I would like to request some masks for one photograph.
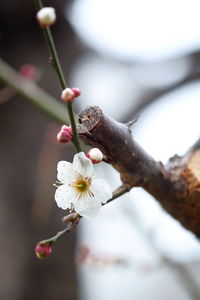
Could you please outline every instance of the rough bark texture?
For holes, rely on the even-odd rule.
[[[162,163],[156,161],[151,157],[135,142],[130,129],[127,125],[117,122],[103,113],[99,107],[93,106],[87,108],[81,112],[79,116],[80,130],[80,137],[86,144],[100,148],[104,154],[107,162],[111,164],[120,172],[122,184],[128,188],[136,186],[142,187],[157,199],[166,211],[179,221],[183,226],[191,231],[198,237],[200,237],[200,142],[198,141],[188,152],[184,157],[173,156],[165,167]]]

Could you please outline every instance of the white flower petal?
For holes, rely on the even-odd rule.
[[[99,212],[102,206],[100,202],[93,197],[91,197],[88,195],[84,194],[81,198],[74,203],[74,207],[76,212],[80,214],[82,216],[86,218],[91,218],[96,216]]]
[[[57,166],[57,170],[58,172],[57,177],[59,181],[66,184],[70,184],[72,182],[76,180],[77,174],[74,169],[72,163],[65,161],[59,161]]]
[[[71,204],[75,202],[77,198],[77,194],[75,190],[73,188],[66,184],[65,184],[58,187],[55,193],[55,200],[58,206],[59,207],[63,209],[71,208]]]
[[[73,165],[76,171],[84,177],[87,178],[87,177],[90,178],[94,174],[93,165],[90,159],[85,156],[84,152],[80,152],[74,156]]]
[[[94,178],[91,183],[90,190],[94,195],[95,199],[102,203],[106,203],[112,196],[112,192],[110,187],[107,182],[103,179],[98,178]]]

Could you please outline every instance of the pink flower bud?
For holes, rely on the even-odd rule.
[[[37,70],[34,65],[28,64],[24,64],[26,65],[22,65],[20,69],[20,75],[27,79],[35,79],[37,75]]]
[[[61,95],[61,99],[65,102],[73,102],[73,101],[76,97],[80,96],[80,90],[77,88],[67,88],[63,90]]]
[[[87,157],[91,160],[93,164],[96,164],[102,161],[103,157],[103,153],[97,148],[93,148],[89,150],[86,154]]]
[[[56,16],[55,9],[52,7],[44,7],[42,8],[37,12],[36,17],[41,27],[46,27],[50,26],[54,24],[56,20]]]
[[[52,252],[52,248],[50,244],[48,243],[43,242],[39,242],[36,246],[35,249],[35,253],[38,258],[41,259],[48,257],[51,253]]]
[[[72,128],[65,125],[63,125],[57,135],[57,139],[59,143],[67,143],[72,140]]]
[[[81,93],[81,91],[77,88],[72,88],[72,90],[74,93],[75,97],[79,97]]]

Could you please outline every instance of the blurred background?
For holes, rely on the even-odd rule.
[[[0,235],[0,299],[7,300],[43,299],[48,300],[102,300],[134,300],[200,299],[200,246],[194,235],[187,231],[168,215],[162,209],[150,195],[138,188],[103,208],[95,220],[82,220],[76,231],[66,236],[57,243],[51,256],[46,260],[38,260],[34,253],[34,247],[37,242],[53,235],[63,227],[61,219],[65,212],[57,208],[54,199],[54,189],[52,185],[56,179],[56,165],[60,159],[71,160],[74,152],[71,145],[64,146],[57,144],[55,137],[60,125],[34,108],[21,97],[0,83]],[[200,23],[199,18],[200,4],[199,0],[151,0],[147,1],[143,0],[82,0],[54,1],[44,1],[44,5],[56,7],[58,19],[52,30],[68,84],[79,87],[82,92],[81,97],[77,100],[75,109],[77,113],[87,105],[97,105],[118,121],[125,122],[132,120],[136,115],[140,114],[138,121],[133,126],[133,137],[157,160],[161,160],[164,164],[173,154],[183,155],[192,144],[199,138],[200,118]],[[60,96],[60,87],[53,69],[48,62],[48,51],[41,31],[35,21],[35,8],[32,1],[18,0],[0,0],[0,57],[23,74],[31,71],[33,79],[50,94],[59,100]],[[108,179],[113,189],[120,184],[119,175],[109,166],[102,163],[96,167],[98,174]]]

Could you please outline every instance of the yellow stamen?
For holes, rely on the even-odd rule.
[[[77,189],[79,193],[88,192],[91,197],[91,193],[93,196],[92,192],[89,191],[89,189],[91,182],[91,178],[84,178],[82,177],[80,178],[75,182],[71,184],[71,186]]]

